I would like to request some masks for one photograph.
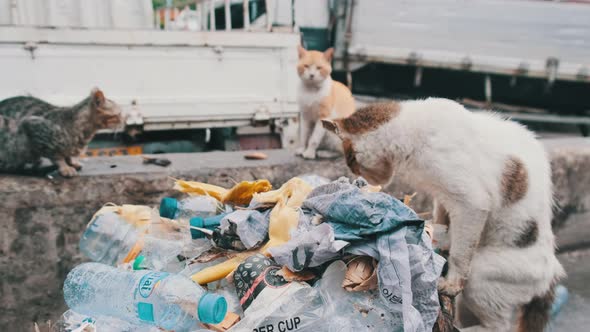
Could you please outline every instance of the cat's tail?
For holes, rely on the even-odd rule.
[[[555,283],[552,283],[548,291],[544,295],[535,297],[521,308],[521,312],[518,321],[518,332],[532,332],[543,331],[549,322],[551,309],[555,296]]]

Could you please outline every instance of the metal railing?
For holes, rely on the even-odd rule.
[[[179,29],[203,31],[216,31],[216,19],[215,10],[223,5],[224,9],[224,30],[228,31],[232,30],[231,10],[231,5],[239,1],[233,0],[188,0],[172,2],[168,0],[166,5],[155,9],[155,25],[156,29],[168,30]],[[273,25],[273,16],[275,0],[265,0],[266,16],[263,30],[272,31]],[[243,11],[243,30],[249,31],[252,30],[250,19],[250,0],[241,0]],[[183,23],[178,21],[184,19],[183,15],[192,17],[192,27],[189,22],[185,22],[187,26],[182,26]],[[189,8],[194,5],[195,10]]]

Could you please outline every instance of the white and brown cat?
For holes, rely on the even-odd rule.
[[[336,136],[327,134],[321,123],[321,119],[334,119],[346,117],[352,114],[355,110],[354,100],[350,91],[347,87],[331,78],[331,62],[334,50],[330,48],[324,52],[304,50],[300,45],[298,49],[299,61],[297,67],[297,71],[300,78],[300,83],[298,89],[298,101],[300,112],[299,126],[300,130],[297,153],[307,159],[315,159],[319,148],[328,151],[340,151],[340,143]]]
[[[448,224],[451,240],[448,275],[439,284],[440,291],[452,295],[461,293],[458,299],[460,325],[467,326],[467,312],[477,317],[477,324],[461,331],[510,331],[512,314],[519,312],[518,331],[542,331],[546,325],[553,297],[553,286],[565,273],[556,257],[554,237],[551,227],[553,198],[550,165],[544,149],[531,132],[519,124],[501,119],[490,113],[473,113],[449,99],[431,99],[377,104],[360,109],[350,117],[333,121],[323,120],[325,128],[337,134],[342,140],[348,166],[355,174],[363,176],[372,184],[387,184],[395,173],[420,191],[432,194],[436,202],[434,214],[435,222]]]

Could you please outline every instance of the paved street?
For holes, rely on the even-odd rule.
[[[586,331],[590,330],[590,253],[590,249],[589,249],[559,255],[560,260],[564,266],[568,274],[567,278],[564,282],[569,291],[569,300],[560,313],[553,324],[551,331],[556,332],[563,332]]]

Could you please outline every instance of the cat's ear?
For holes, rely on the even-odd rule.
[[[334,48],[330,47],[323,53],[325,58],[327,61],[331,61],[334,53]]]
[[[92,106],[97,107],[95,108],[102,107],[105,103],[105,97],[103,93],[100,89],[96,88],[94,88],[91,92],[91,102]]]
[[[327,130],[337,135],[341,134],[340,133],[340,130],[337,122],[335,121],[323,119],[322,122],[323,127]]]
[[[305,48],[300,45],[299,44],[297,49],[298,51],[298,55],[299,59],[303,58],[305,56],[306,52],[307,52]]]

